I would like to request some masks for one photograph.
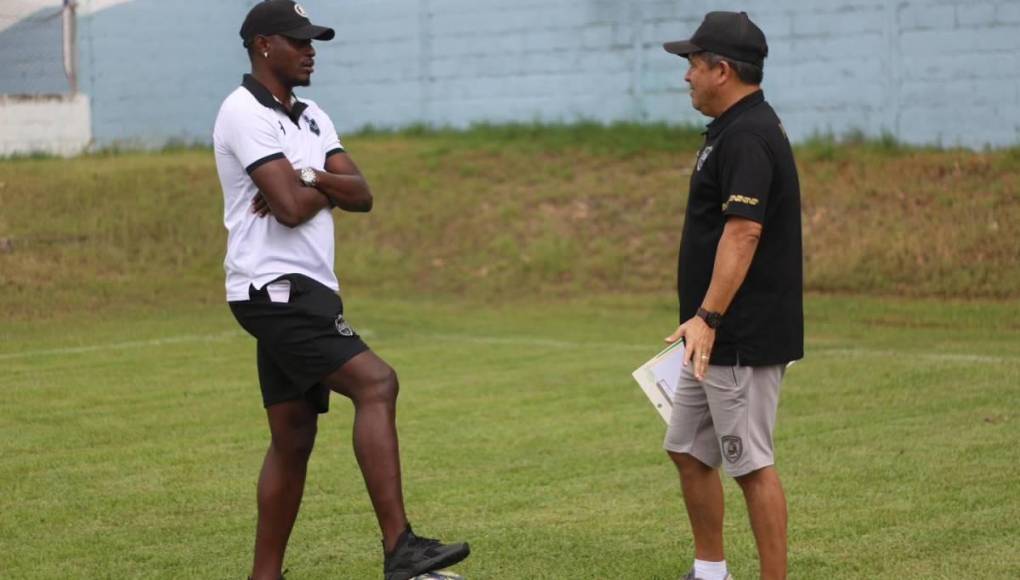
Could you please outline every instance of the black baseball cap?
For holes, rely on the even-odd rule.
[[[664,43],[663,47],[667,52],[686,57],[693,53],[704,51],[762,67],[768,54],[768,48],[765,36],[761,29],[751,21],[746,12],[736,12],[714,11],[707,14],[701,24],[689,40],[676,41]]]
[[[291,0],[266,0],[255,5],[248,13],[241,27],[240,35],[246,47],[250,44],[256,35],[268,36],[276,34],[299,40],[330,40],[334,38],[336,32],[331,28],[315,25],[311,23],[305,10],[301,5]]]

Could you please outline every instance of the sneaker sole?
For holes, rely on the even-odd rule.
[[[417,576],[445,568],[449,567],[462,561],[470,555],[470,549],[468,544],[463,544],[463,549],[451,552],[427,561],[421,566],[413,572],[390,575],[386,576],[386,580],[411,580]]]
[[[463,576],[449,570],[442,570],[438,571],[429,572],[416,576],[411,580],[466,580]]]

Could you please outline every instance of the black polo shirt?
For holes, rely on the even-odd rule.
[[[803,357],[802,252],[799,181],[791,147],[780,121],[760,90],[739,101],[707,126],[705,143],[698,153],[692,173],[678,262],[678,288],[681,323],[693,317],[704,299],[710,284],[718,245],[728,216],[738,216],[756,221],[764,225],[760,241],[746,277],[725,314],[717,331],[710,364],[757,366],[785,363]]]

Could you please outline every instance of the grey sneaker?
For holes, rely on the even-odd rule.
[[[693,567],[688,573],[682,576],[680,580],[702,580],[696,576]],[[727,573],[727,574],[724,580],[734,580],[731,574]]]

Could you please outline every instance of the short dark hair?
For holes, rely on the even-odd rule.
[[[703,58],[708,66],[713,68],[717,66],[722,62],[726,62],[735,72],[737,77],[746,84],[757,85],[761,83],[763,78],[763,68],[753,64],[705,51],[692,54],[691,57],[697,56]]]

